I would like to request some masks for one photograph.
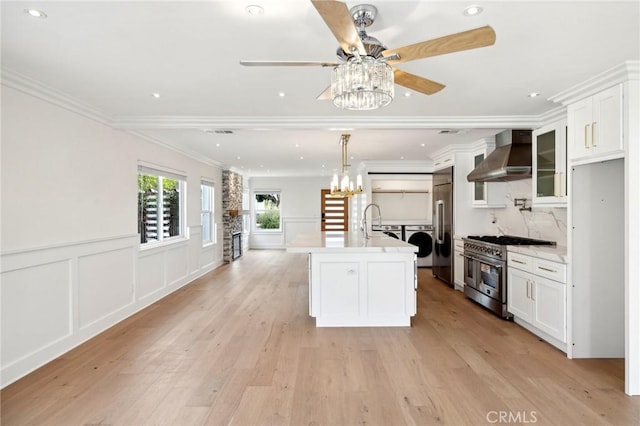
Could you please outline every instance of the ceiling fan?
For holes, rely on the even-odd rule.
[[[340,44],[336,55],[344,62],[292,61],[249,61],[241,60],[240,64],[246,66],[309,66],[332,67],[336,70],[349,62],[366,60],[372,63],[392,65],[419,59],[493,45],[496,37],[494,30],[489,26],[482,27],[393,49],[389,49],[378,40],[366,33],[366,28],[374,22],[378,11],[373,5],[365,4],[354,6],[349,10],[345,3],[331,0],[310,0]],[[431,95],[443,89],[446,85],[388,66],[392,75],[391,86],[395,83],[424,94]],[[335,92],[332,96],[332,85],[319,95],[317,99],[335,99]]]

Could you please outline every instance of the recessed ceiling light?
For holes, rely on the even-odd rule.
[[[157,99],[158,98],[159,98],[162,96],[158,93],[152,93],[151,96]]]
[[[536,92],[533,92],[528,94],[528,97],[533,98],[540,96],[540,94]]]
[[[279,92],[278,95],[280,97],[284,97],[287,95],[283,92]]]
[[[220,143],[216,143],[216,147],[220,147]]]
[[[47,18],[47,14],[39,10],[33,9],[25,9],[25,13],[29,14],[30,16],[43,19]]]
[[[404,160],[405,158],[406,157],[402,156],[401,155],[400,160]]]
[[[295,148],[299,148],[299,144],[296,143],[295,146]]]
[[[240,160],[242,158],[239,156],[237,156],[237,160]]]
[[[412,93],[410,92],[405,92],[404,96],[407,97],[411,97],[412,95]]]
[[[466,16],[475,16],[480,14],[483,10],[483,8],[479,6],[473,5],[464,9],[463,14]]]
[[[421,147],[425,147],[426,146],[425,143],[421,143]]]
[[[302,156],[299,157],[301,161],[302,160],[305,158]]]
[[[254,16],[258,16],[263,14],[264,12],[264,8],[258,5],[247,5],[246,8],[247,13]]]

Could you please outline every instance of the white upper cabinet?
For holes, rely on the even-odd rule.
[[[471,182],[468,184],[473,186],[472,195],[472,207],[477,208],[506,208],[506,182]],[[478,151],[473,154],[474,164],[474,168],[478,166],[495,147],[495,143],[487,143],[485,148]]]
[[[624,148],[622,131],[623,125],[623,87],[621,83],[589,97],[568,105],[568,130],[569,158],[572,164],[582,164],[624,157]]]
[[[550,206],[561,207],[566,206],[567,198],[567,124],[566,120],[561,120],[555,123],[543,127],[532,132],[532,159],[533,205],[538,206]]]

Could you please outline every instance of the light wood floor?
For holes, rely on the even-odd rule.
[[[114,424],[123,425],[227,425],[385,425],[430,424],[471,425],[517,423],[568,425],[640,425],[640,398],[630,398],[623,393],[623,360],[568,360],[562,353],[511,322],[503,321],[431,277],[431,269],[419,269],[418,313],[411,328],[316,328],[308,315],[307,256],[275,251],[250,251],[237,261],[222,267],[132,317],[3,390],[1,425],[47,424],[52,425]]]

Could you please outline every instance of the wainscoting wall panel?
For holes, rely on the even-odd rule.
[[[71,296],[72,290],[69,259],[60,261],[7,272],[2,274],[1,294],[2,324],[2,364],[12,364],[21,358],[24,354],[28,354],[48,346],[54,342],[70,335],[72,331]],[[19,328],[14,326],[20,324]]]
[[[293,240],[298,233],[316,232],[320,232],[320,217],[282,217],[282,232],[253,232],[251,235],[251,249],[280,249],[285,248],[287,244]]]
[[[188,247],[186,242],[184,243],[177,244],[168,248],[165,258],[166,275],[167,279],[167,285],[170,286],[177,284],[185,279],[188,273]]]
[[[138,261],[137,274],[136,300],[144,300],[161,290],[165,287],[165,272],[163,264],[164,258],[164,251],[144,251],[139,253]]]
[[[294,218],[287,218],[283,221],[284,223],[285,237],[285,244],[290,243],[295,237],[299,233],[319,232],[321,229],[320,217],[296,217]]]
[[[126,247],[121,249],[78,257],[77,272],[78,294],[78,327],[83,329],[99,320],[120,310],[134,303],[133,293],[134,287],[134,247]]]
[[[195,231],[188,240],[140,251],[138,235],[132,235],[1,253],[1,281],[2,359],[0,386],[4,387],[131,315],[222,264],[221,251],[217,244],[202,249],[201,235]]]

